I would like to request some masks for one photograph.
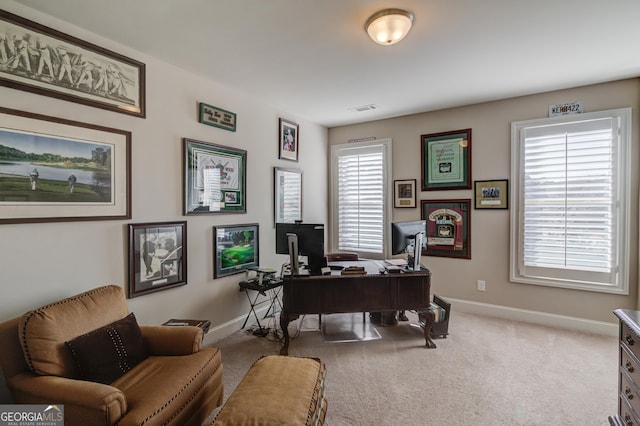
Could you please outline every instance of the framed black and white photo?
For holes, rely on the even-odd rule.
[[[146,114],[145,105],[145,64],[88,42],[5,11],[0,9],[0,81],[0,85],[91,106],[144,118]]]
[[[407,179],[405,180],[394,180],[394,208],[416,208],[416,179]]]
[[[274,215],[275,219],[275,223],[291,223],[302,220],[302,170],[288,168],[274,167],[274,204],[275,210]]]
[[[475,186],[474,195],[475,202],[474,207],[476,209],[508,209],[509,191],[508,180],[490,180],[474,181]]]
[[[131,132],[69,120],[0,107],[0,223],[50,222],[129,219],[131,215]]]
[[[246,213],[246,161],[247,151],[184,138],[184,215],[223,213]]]
[[[129,252],[129,297],[131,298],[154,292],[187,284],[187,221],[175,222],[128,224]]]
[[[229,275],[239,273],[251,268],[255,268],[259,266],[259,226],[257,223],[250,224],[217,226],[213,227],[214,261],[214,278],[218,278]]]
[[[299,124],[280,118],[279,121],[279,158],[292,161],[298,161],[299,143]]]

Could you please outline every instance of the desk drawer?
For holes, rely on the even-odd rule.
[[[632,355],[630,351],[626,345],[621,345],[620,350],[620,370],[626,372],[626,373],[636,385],[640,384],[640,364],[634,355]]]
[[[628,375],[621,371],[620,376],[620,397],[626,400],[631,407],[634,412],[636,413],[640,412],[640,396],[638,393],[636,385],[634,385]]]
[[[634,411],[633,411],[628,402],[623,396],[619,396],[620,404],[620,411],[619,416],[623,421],[625,425],[630,426],[640,426],[640,422]]]
[[[640,359],[640,339],[631,329],[628,325],[623,322],[621,324],[621,337],[620,335],[621,342],[630,352],[634,354],[637,359]]]

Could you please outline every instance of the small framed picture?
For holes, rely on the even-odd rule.
[[[259,266],[259,226],[256,222],[252,224],[213,226],[214,262],[214,278],[219,278],[225,276],[242,272],[250,268],[255,268]]]
[[[131,298],[187,284],[187,242],[186,221],[176,222],[128,224],[129,250],[129,297]]]
[[[394,208],[416,208],[416,179],[409,179],[407,180],[394,180]]]
[[[475,187],[474,191],[475,197],[474,209],[508,209],[508,203],[509,191],[508,180],[484,180],[474,182]]]
[[[280,118],[279,121],[279,159],[283,159],[297,162],[298,160],[299,124]]]

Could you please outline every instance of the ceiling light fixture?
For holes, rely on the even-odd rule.
[[[384,9],[372,15],[366,22],[365,29],[373,41],[381,45],[392,45],[402,40],[411,29],[414,17],[413,13],[402,9]]]

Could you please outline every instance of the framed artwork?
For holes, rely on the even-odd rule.
[[[429,134],[421,136],[421,155],[422,191],[438,190],[471,189],[471,129],[460,130]]]
[[[409,179],[407,180],[394,180],[394,208],[416,208],[416,179]]]
[[[274,200],[275,214],[274,212],[275,223],[291,223],[302,220],[302,170],[278,167],[274,167]]]
[[[279,159],[282,159],[294,161],[298,162],[299,138],[299,125],[290,121],[280,118],[279,121]]]
[[[77,38],[2,10],[0,10],[0,33],[5,39],[0,45],[0,85],[91,106],[144,118],[146,113],[145,108],[145,64]]]
[[[129,258],[129,297],[131,298],[187,284],[187,221],[176,222],[128,224]]]
[[[131,218],[131,132],[0,107],[0,223],[52,222],[102,220],[119,220]]]
[[[232,112],[228,111],[200,102],[199,105],[199,121],[200,123],[216,127],[234,132],[236,131],[236,114]]]
[[[222,213],[246,213],[246,165],[247,151],[189,139],[183,139],[184,147],[184,215]]]
[[[251,224],[216,226],[213,227],[214,261],[214,278],[219,278],[225,276],[242,272],[250,268],[255,268],[259,266],[259,225],[256,223]]]
[[[474,198],[475,200],[474,209],[508,209],[509,189],[508,180],[491,180],[475,181]]]
[[[449,200],[421,200],[421,218],[426,220],[427,232],[427,240],[426,249],[423,253],[429,256],[434,256],[471,259],[471,232],[470,209],[470,199],[453,199]]]

